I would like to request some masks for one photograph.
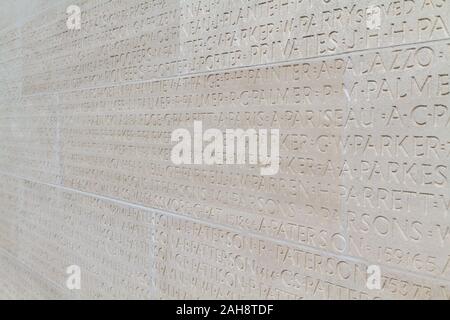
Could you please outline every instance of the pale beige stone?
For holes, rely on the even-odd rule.
[[[268,1],[173,1],[107,0],[50,2],[42,0],[26,6],[23,1],[1,3],[0,46],[0,265],[0,298],[88,298],[187,299],[196,298],[245,299],[448,299],[450,294],[450,202],[448,161],[450,154],[449,66],[450,52],[450,4],[445,1],[355,1],[280,0]],[[206,128],[281,129],[280,172],[274,176],[260,176],[259,168],[246,165],[174,165],[170,158],[172,130],[191,127],[199,119]],[[82,268],[82,290],[73,291],[66,289],[66,267],[76,264]],[[80,6],[82,14],[81,30],[68,30],[66,8],[73,3]],[[370,290],[366,285],[368,265],[381,266],[382,290]],[[380,26],[367,14],[372,6],[380,6]]]

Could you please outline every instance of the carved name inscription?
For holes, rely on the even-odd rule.
[[[313,0],[185,0],[98,0],[55,3],[16,24],[0,29],[0,259],[1,270],[18,270],[18,277],[1,277],[0,297],[17,297],[25,281],[33,284],[23,295],[96,298],[339,299],[448,299],[450,294],[450,75],[450,3],[442,0],[361,1]],[[194,129],[194,121],[201,121],[204,129],[279,130],[279,172],[271,176],[261,175],[258,164],[175,164],[171,157],[174,129]],[[81,291],[71,293],[65,286],[67,265],[79,265],[83,274]],[[373,291],[366,286],[369,265],[381,266],[383,288]],[[81,8],[81,27],[68,30],[66,9],[69,4]]]

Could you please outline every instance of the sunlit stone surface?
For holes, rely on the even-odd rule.
[[[0,9],[0,299],[75,299],[79,298],[194,299],[448,299],[450,295],[450,194],[449,183],[450,135],[450,2],[441,0],[270,0],[149,0],[35,1],[2,1]],[[280,129],[280,171],[274,176],[263,176],[256,165],[175,165],[171,159],[173,130],[193,127],[194,121],[202,121],[204,128]],[[81,270],[81,289],[71,290],[67,267],[76,265]],[[65,10],[73,4],[81,9],[80,29],[70,29],[72,15]],[[371,287],[369,266],[380,269],[380,288]]]

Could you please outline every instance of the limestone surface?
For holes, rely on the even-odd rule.
[[[0,5],[0,299],[450,299],[450,0],[64,0],[4,1]],[[243,137],[241,148],[250,149],[243,162],[208,163],[195,160],[197,143],[192,144],[193,163],[174,162],[174,133],[186,129],[195,135],[194,123],[201,123],[204,132],[226,133],[228,129],[257,133],[258,148],[251,152],[252,137]],[[277,173],[261,175],[261,162],[252,165],[250,158],[261,154],[263,130],[279,132],[279,142],[266,151],[279,150]],[[211,155],[220,157],[218,144]]]

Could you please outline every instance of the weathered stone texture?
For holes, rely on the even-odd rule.
[[[450,200],[449,177],[450,141],[450,2],[443,0],[324,0],[151,0],[79,0],[43,1],[10,1],[0,4],[0,294],[0,298],[42,298],[46,299],[107,298],[168,299],[190,298],[269,299],[446,299],[450,297]],[[273,176],[261,176],[258,167],[246,165],[175,165],[171,160],[171,133],[177,128],[191,128],[196,120],[209,128],[280,129],[280,172]],[[78,264],[82,272],[82,290],[68,290],[66,267]],[[382,267],[382,289],[373,291],[366,286],[368,265]],[[68,30],[66,9],[70,4],[81,7],[81,30]],[[378,27],[369,14],[374,6],[380,9],[380,23]]]

